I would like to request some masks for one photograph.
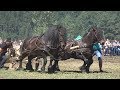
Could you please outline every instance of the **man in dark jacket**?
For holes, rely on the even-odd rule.
[[[8,47],[9,49],[9,45],[7,45],[7,43],[11,43],[11,39],[7,39],[5,43],[4,41],[1,45],[0,43],[0,67],[1,69],[4,65],[7,59],[6,55],[7,51]]]

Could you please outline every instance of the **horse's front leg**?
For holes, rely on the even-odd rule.
[[[81,53],[82,54],[76,53],[76,58],[79,59],[83,60],[83,65],[79,68],[82,72],[86,72],[86,66],[88,62],[88,59]]]
[[[24,58],[29,54],[25,52],[23,53],[19,56],[19,60],[17,60],[19,63],[19,65],[17,69],[15,70],[21,70],[22,68],[22,62]]]
[[[44,57],[43,60],[43,66],[41,67],[41,71],[44,72],[45,72],[45,67],[47,63],[47,57]]]
[[[93,63],[93,59],[91,58],[90,58],[86,66],[86,72],[89,73],[90,72],[89,69],[92,63]]]
[[[59,60],[55,60],[54,65],[53,63],[53,67],[54,71],[60,71],[58,63]]]
[[[23,57],[21,56],[19,56],[19,62],[18,60],[19,64],[18,62],[19,65],[17,69],[15,70],[21,70],[22,68],[22,63]]]
[[[35,61],[35,71],[37,71],[39,66],[40,61],[37,59],[40,59],[40,57],[37,57]]]
[[[50,62],[48,68],[48,73],[53,73],[54,72],[52,66],[53,58],[50,57]]]
[[[33,67],[32,66],[32,59],[35,57],[31,55],[29,56],[28,57],[28,63],[26,65],[26,70],[34,71]]]

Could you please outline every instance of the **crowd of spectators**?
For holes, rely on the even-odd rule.
[[[116,40],[111,40],[107,39],[103,47],[103,52],[104,56],[120,56],[120,41]]]

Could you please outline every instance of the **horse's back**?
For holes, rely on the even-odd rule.
[[[38,37],[39,36],[36,36],[32,37],[26,38],[21,46],[22,51],[26,50],[27,49],[31,49],[35,47],[35,42]]]

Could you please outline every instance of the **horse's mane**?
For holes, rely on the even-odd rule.
[[[83,38],[90,32],[91,28],[89,29],[88,30],[83,36]]]
[[[84,38],[88,33],[88,32],[84,34],[83,37]]]
[[[60,39],[59,34],[61,33],[66,34],[66,29],[64,28],[60,25],[52,25],[54,26],[50,26],[46,32],[44,34],[44,38],[46,42],[47,43],[48,43],[53,47],[57,47],[59,43],[59,37]],[[65,40],[65,35],[63,37]]]

